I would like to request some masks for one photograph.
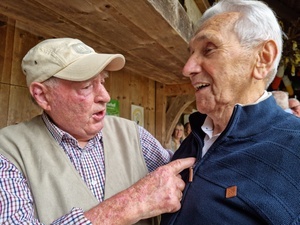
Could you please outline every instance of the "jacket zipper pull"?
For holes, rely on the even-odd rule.
[[[189,167],[189,182],[192,182],[193,180],[193,167]]]

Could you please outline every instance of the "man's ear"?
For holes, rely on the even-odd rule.
[[[257,53],[257,57],[256,64],[254,68],[254,77],[259,80],[266,78],[266,77],[271,70],[275,59],[278,53],[278,51],[276,43],[272,40],[268,40],[261,45],[260,48]]]
[[[48,90],[46,86],[41,83],[37,82],[32,82],[30,85],[29,90],[32,96],[35,100],[36,102],[42,109],[46,110],[46,111],[50,109],[50,107],[48,99]]]

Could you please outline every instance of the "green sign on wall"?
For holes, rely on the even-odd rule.
[[[117,100],[111,99],[111,101],[107,103],[106,110],[106,114],[109,115],[119,116],[119,101]]]

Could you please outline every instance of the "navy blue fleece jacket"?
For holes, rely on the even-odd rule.
[[[209,225],[220,224],[224,225],[273,224],[279,225],[292,224],[300,224],[300,118],[285,112],[277,105],[272,96],[258,104],[245,106],[236,105],[232,116],[226,128],[221,134],[205,155],[201,158],[204,134],[201,128],[206,116],[197,112],[190,116],[192,132],[184,141],[172,159],[183,158],[191,156],[198,157],[194,169],[193,182],[188,181],[189,174],[187,170],[182,172],[182,176],[186,183],[182,203],[182,208],[176,213],[163,215],[161,225]]]

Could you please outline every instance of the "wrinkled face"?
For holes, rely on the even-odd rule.
[[[48,88],[48,102],[50,106],[46,112],[52,119],[57,126],[69,133],[78,140],[88,140],[96,135],[103,127],[103,122],[106,111],[106,103],[110,101],[110,97],[104,86],[104,80],[107,76],[107,73],[103,71],[95,77],[87,81],[79,82],[68,81],[59,79],[55,85],[51,88]]]
[[[217,111],[221,111],[227,108],[233,108],[236,103],[243,103],[247,97],[244,95],[251,80],[251,75],[255,62],[254,51],[247,50],[240,45],[236,35],[233,31],[233,23],[238,19],[239,13],[226,13],[211,18],[203,24],[199,31],[190,42],[189,47],[190,56],[183,69],[183,75],[190,78],[192,84],[196,90],[196,102],[198,111],[205,114],[215,113]]]

